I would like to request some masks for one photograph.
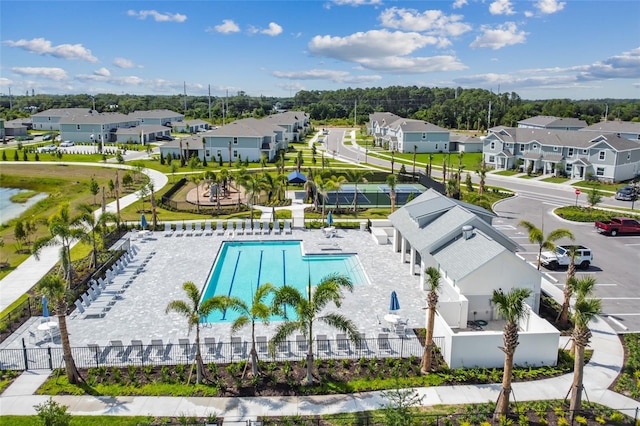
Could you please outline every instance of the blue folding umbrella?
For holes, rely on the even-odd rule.
[[[48,303],[46,296],[43,295],[42,300],[43,317],[46,318],[50,317],[49,316]]]
[[[333,222],[332,212],[330,210],[327,216],[327,222],[328,226],[332,226]]]
[[[142,229],[144,229],[146,228],[148,224],[146,218],[144,214],[142,214],[141,217],[140,221]]]
[[[393,312],[394,311],[396,311],[400,309],[400,305],[398,299],[396,291],[392,291],[391,296],[389,310]]]

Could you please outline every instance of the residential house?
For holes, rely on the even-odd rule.
[[[449,130],[445,129],[422,120],[409,119],[403,118],[391,113],[376,113],[370,114],[369,119],[368,130],[374,137],[374,145],[385,147],[390,150],[405,153],[434,153],[451,152]],[[461,145],[456,144],[456,149]]]
[[[15,120],[6,121],[4,124],[4,132],[5,136],[19,137],[20,136],[27,136],[28,132],[28,126],[24,124],[25,119],[13,119]]]
[[[483,152],[483,141],[480,137],[473,135],[464,134],[456,133],[450,133],[449,140],[450,138],[449,147],[450,152],[454,152],[458,153],[463,152],[472,153]]]
[[[420,291],[428,291],[426,271],[428,267],[438,268],[441,276],[434,336],[442,338],[441,353],[450,368],[471,367],[501,367],[505,356],[500,349],[504,322],[491,302],[494,291],[507,292],[516,287],[531,289],[531,296],[527,299],[528,315],[520,324],[519,343],[514,362],[519,365],[556,365],[559,332],[546,321],[538,316],[542,274],[516,254],[519,246],[491,225],[493,214],[479,207],[450,199],[430,189],[390,215],[389,219],[393,228],[393,250],[400,255],[400,262],[409,264],[411,272],[420,275]]]
[[[628,122],[615,120],[611,121],[600,122],[580,129],[582,131],[591,132],[595,132],[600,134],[605,133],[615,133],[620,135],[621,137],[640,143],[640,122]]]
[[[544,116],[540,115],[534,117],[528,118],[524,120],[518,121],[518,128],[546,129],[549,130],[579,130],[588,126],[586,121],[570,117],[562,118],[551,116]]]
[[[605,133],[601,134],[585,131],[548,130],[540,129],[497,127],[490,129],[483,142],[483,159],[488,166],[497,169],[512,169],[521,166],[523,171],[529,170],[551,175],[565,175],[571,178],[582,179],[593,177],[603,181],[616,182],[632,179],[640,173],[640,144],[615,133]]]
[[[64,119],[68,119],[77,115],[85,115],[92,112],[87,108],[53,108],[55,109],[50,109],[31,115],[34,130],[44,130],[49,131],[53,130],[60,131],[60,121]],[[96,113],[98,111],[92,111]]]
[[[61,140],[68,140],[76,142],[89,142],[104,143],[127,142],[128,140],[121,135],[119,140],[117,131],[121,128],[132,128],[139,125],[139,121],[131,116],[119,113],[100,113],[90,110],[86,110],[84,114],[77,114],[60,118],[59,123]],[[140,141],[140,132],[138,129],[137,134],[137,142],[134,142],[134,138],[131,138],[131,142],[136,143]]]
[[[6,135],[5,131],[4,124],[5,123],[3,119],[0,119],[0,138],[3,139],[4,139]]]
[[[188,120],[175,122],[171,122],[170,124],[174,132],[183,133],[193,133],[202,132],[208,130],[210,126],[208,122],[201,120],[196,119],[194,120]]]
[[[185,119],[184,115],[167,109],[163,109],[161,110],[151,110],[135,111],[128,114],[130,116],[141,123],[139,124],[152,125],[160,125],[170,127],[173,122],[181,122]]]
[[[395,114],[388,112],[377,112],[369,115],[369,121],[367,127],[368,134],[374,136],[375,140],[382,140],[382,137],[386,135],[388,129],[389,124],[403,118]]]
[[[169,142],[160,147],[161,153],[165,156],[170,155],[179,159],[181,150],[185,156],[186,143],[189,142],[189,154],[186,158],[196,154],[201,160],[214,161],[221,159],[225,162],[234,161],[238,158],[252,162],[259,162],[263,155],[270,161],[274,159],[279,149],[287,149],[289,141],[302,139],[309,126],[308,115],[300,111],[289,111],[284,113],[275,114],[261,119],[247,118],[235,121],[220,127],[209,130],[194,138],[182,138],[182,148],[180,148],[181,140]]]

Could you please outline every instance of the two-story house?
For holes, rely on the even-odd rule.
[[[483,160],[489,166],[498,169],[511,169],[521,166],[523,171],[532,170],[543,174],[556,175],[565,175],[574,179],[586,179],[592,177],[605,181],[617,182],[632,179],[640,173],[640,145],[615,133],[598,134],[582,131],[550,130],[523,128],[496,127],[489,130],[489,135],[483,139]]]
[[[630,122],[614,120],[612,121],[600,122],[580,129],[581,131],[601,133],[615,133],[627,139],[638,142],[640,145],[640,122]]]
[[[70,118],[77,115],[85,115],[92,112],[97,113],[97,111],[92,111],[87,108],[53,108],[31,115],[34,130],[59,131],[60,130],[60,121],[64,119],[68,120]]]
[[[389,123],[385,119],[392,118],[393,114],[385,117],[381,116],[369,119],[374,121],[373,128],[375,140],[375,145],[387,147],[390,150],[405,153],[428,153],[449,152],[449,132],[448,130],[421,120],[398,118],[394,121]]]
[[[544,116],[541,115],[529,118],[517,122],[519,128],[546,129],[549,130],[578,130],[587,127],[587,122],[579,119],[570,117],[566,118],[561,118],[553,116]]]
[[[146,110],[136,111],[129,113],[130,116],[140,122],[140,124],[151,125],[160,125],[168,127],[174,122],[180,122],[184,120],[184,115],[167,109],[158,109],[156,110]]]

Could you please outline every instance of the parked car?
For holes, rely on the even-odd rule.
[[[75,146],[75,144],[74,142],[69,140],[66,140],[61,143],[60,142],[60,147],[70,147]]]
[[[608,221],[596,221],[594,224],[598,232],[614,236],[621,234],[640,234],[640,221],[631,218],[621,217],[615,217]]]
[[[54,140],[55,136],[54,134],[45,134],[44,136],[43,134],[42,140],[45,141]]]
[[[633,186],[626,186],[621,188],[616,192],[615,197],[616,200],[631,201],[637,200],[639,191],[640,190]]]
[[[588,269],[593,260],[592,251],[588,248],[580,245],[576,246],[566,245],[556,247],[555,251],[543,251],[540,256],[541,265],[551,270],[554,270],[561,266],[569,266],[571,259],[570,253],[572,248],[575,249],[574,265],[582,269]]]
[[[48,145],[38,148],[38,152],[43,153],[49,153],[56,152],[58,147],[54,144],[49,144],[51,145]]]

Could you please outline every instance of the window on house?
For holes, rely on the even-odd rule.
[[[525,146],[524,144],[520,144],[520,151],[524,151],[525,150]]]
[[[489,163],[495,163],[495,156],[489,156]]]
[[[568,148],[568,152],[567,155],[568,157],[572,157],[574,154],[574,148]]]
[[[557,152],[558,151],[558,147],[556,146],[555,146],[552,148],[554,149],[552,150]]]
[[[599,160],[605,160],[606,156],[606,151],[600,151],[599,154]]]
[[[490,145],[490,149],[493,150],[495,149],[495,142],[491,142]]]
[[[598,167],[596,170],[596,175],[599,176],[604,176],[604,170],[606,170],[602,167]]]
[[[444,149],[446,152],[447,148],[447,144],[444,144]]]
[[[238,152],[237,150],[233,150],[233,158],[237,158],[238,156]]]
[[[572,164],[566,164],[566,170],[567,172],[571,172],[572,168]]]
[[[209,157],[210,155],[210,151],[208,150],[206,150],[206,156]]]
[[[236,144],[238,144],[238,138],[236,137],[233,138],[233,143]]]
[[[80,124],[76,125],[76,130],[80,130],[80,125],[78,125]]]

